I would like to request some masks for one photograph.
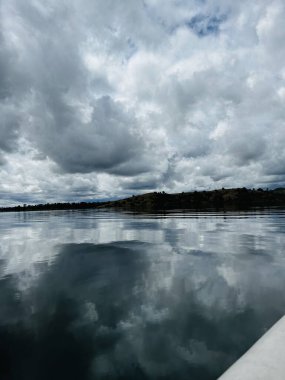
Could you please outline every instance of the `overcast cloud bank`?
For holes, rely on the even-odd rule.
[[[246,1],[232,2],[221,0],[198,1],[156,0],[137,1],[93,0],[72,1],[2,0],[0,6],[0,184],[1,204],[107,198],[154,190],[177,191],[242,186],[274,187],[285,184],[285,44],[285,3],[281,0],[262,0],[250,4]]]

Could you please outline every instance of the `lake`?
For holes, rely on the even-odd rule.
[[[106,211],[86,210],[13,213],[1,213],[0,221],[0,380],[28,380],[159,379],[180,379],[205,380],[216,379],[285,313],[285,211],[277,210],[220,213],[210,212],[194,212],[147,215]]]

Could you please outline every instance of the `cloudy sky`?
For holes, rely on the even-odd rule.
[[[171,192],[241,186],[257,187],[275,187],[285,183],[285,0],[232,1],[227,0],[0,0],[0,205],[26,203],[91,200],[125,196],[156,190]]]

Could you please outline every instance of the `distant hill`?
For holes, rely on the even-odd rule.
[[[110,202],[99,207],[107,207],[141,211],[148,210],[197,209],[206,209],[210,208],[221,209],[245,209],[253,207],[258,207],[285,206],[285,188],[280,188],[273,190],[238,188],[232,189],[224,189],[209,191],[203,191],[185,192],[174,194],[168,194],[164,192],[155,192],[131,197],[126,199]]]
[[[104,202],[97,202],[89,203],[85,202],[77,203],[56,203],[50,204],[28,205],[21,206],[0,208],[0,212],[15,211],[30,211],[88,209],[94,209],[111,208],[125,210],[139,211],[178,210],[185,210],[193,209],[197,210],[210,209],[222,209],[226,210],[245,209],[257,207],[271,207],[276,206],[285,207],[285,188],[279,188],[271,190],[239,188],[227,189],[219,189],[221,190],[185,192],[173,194],[168,194],[164,192],[155,192],[134,196],[120,200]]]

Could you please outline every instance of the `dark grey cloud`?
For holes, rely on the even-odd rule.
[[[0,121],[1,126],[0,131],[0,149],[4,151],[9,152],[17,148],[17,142],[18,132],[20,124],[20,120],[15,117],[15,113],[17,113],[17,110],[15,108],[4,105],[0,109],[1,114]]]
[[[123,105],[113,100],[109,95],[93,97],[92,88],[96,91],[98,86],[100,93],[108,92],[112,88],[103,74],[90,78],[81,56],[81,47],[82,39],[91,32],[78,24],[78,19],[74,20],[76,10],[71,6],[54,4],[51,2],[44,7],[37,2],[24,4],[15,0],[7,11],[7,18],[14,16],[13,11],[17,14],[21,24],[14,28],[24,32],[22,44],[23,55],[18,50],[18,62],[12,64],[11,72],[16,72],[16,78],[9,84],[7,79],[5,94],[11,92],[16,99],[12,98],[2,103],[3,107],[7,104],[7,108],[1,112],[2,121],[0,149],[11,150],[16,139],[18,126],[21,122],[26,124],[25,135],[35,143],[37,148],[54,161],[66,172],[114,171],[120,175],[120,171],[128,173],[128,168],[126,164],[122,170],[119,166],[129,161],[134,167],[134,160],[139,161],[142,153],[143,141],[136,132],[136,122],[135,117],[125,110]],[[22,106],[28,114],[25,121],[17,119],[13,109],[17,107],[15,102],[20,102],[17,85],[18,80],[24,84],[25,97],[22,101]],[[80,109],[82,102],[86,109]],[[138,167],[137,172],[143,170]],[[16,17],[11,22],[16,22]],[[7,40],[11,37],[7,34]],[[131,171],[137,170],[133,167]]]
[[[17,148],[17,139],[21,122],[21,116],[18,109],[19,97],[21,97],[21,88],[19,94],[14,91],[13,80],[13,74],[10,69],[16,57],[8,48],[0,27],[0,151],[2,150],[8,152]]]
[[[127,190],[145,191],[148,190],[154,190],[158,187],[160,186],[160,181],[151,178],[148,180],[149,179],[144,180],[138,179],[140,180],[133,179],[135,180],[125,182],[123,185],[123,188]]]
[[[52,103],[53,117],[50,124],[47,116],[47,124],[42,124],[42,129],[40,134],[34,134],[36,141],[42,149],[42,151],[59,164],[61,168],[67,172],[78,172],[85,173],[97,170],[102,171],[120,172],[120,167],[127,162],[125,170],[128,173],[128,165],[136,167],[130,171],[140,171],[139,165],[139,161],[143,152],[143,140],[138,137],[135,131],[136,121],[116,103],[109,97],[105,96],[97,99],[92,105],[93,109],[88,122],[84,124],[79,120],[73,108],[65,104],[59,98],[58,100],[52,99]],[[47,109],[44,111],[48,114],[51,110]],[[137,164],[131,161],[136,160]]]

